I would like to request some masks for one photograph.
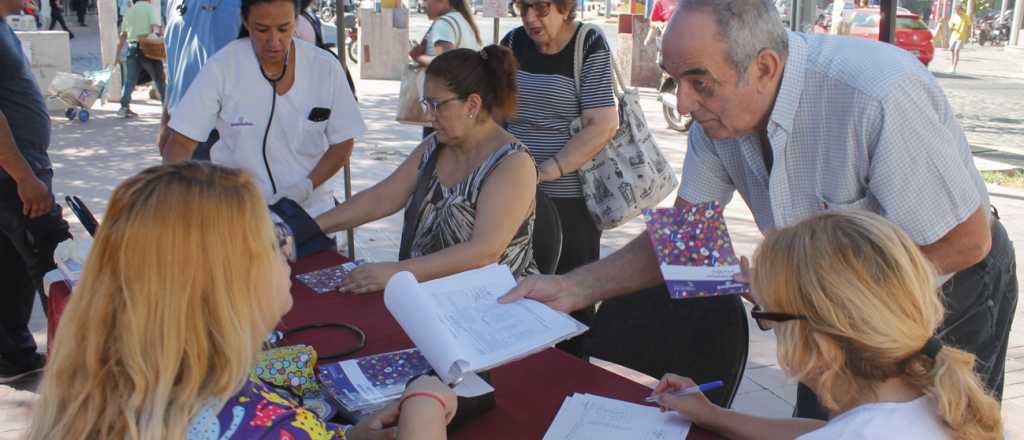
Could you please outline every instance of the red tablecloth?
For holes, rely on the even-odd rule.
[[[496,391],[496,408],[467,424],[451,435],[451,439],[541,439],[565,398],[574,393],[590,393],[639,403],[651,392],[648,388],[555,349],[549,349],[525,359],[491,370],[491,379]],[[294,307],[282,320],[281,329],[319,322],[346,322],[360,327],[367,335],[367,346],[353,357],[411,348],[413,344],[385,308],[381,294],[353,296],[334,293],[319,295],[293,278],[292,292],[294,300]],[[307,331],[287,338],[281,345],[302,343],[314,346],[320,354],[345,350],[357,341],[354,336],[333,329]],[[50,322],[48,331],[51,343],[61,313],[70,293],[63,281],[51,285],[49,300]],[[344,258],[334,253],[322,253],[302,259],[293,266],[293,274],[299,274],[345,262]],[[722,438],[698,427],[693,427],[686,440],[712,440]]]

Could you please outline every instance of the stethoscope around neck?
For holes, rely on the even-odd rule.
[[[260,71],[262,76],[270,83],[272,95],[272,103],[268,120],[265,129],[262,142],[262,156],[266,171],[269,178],[272,189],[272,193],[277,193],[276,183],[270,167],[267,152],[267,144],[269,132],[275,112],[277,95],[276,88],[277,83],[283,79],[286,75],[288,70],[292,42],[289,40],[288,50],[285,51],[284,64],[281,72],[275,79],[268,76],[259,61],[258,55],[256,55],[257,62],[257,66]]]

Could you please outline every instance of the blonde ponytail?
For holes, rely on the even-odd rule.
[[[766,310],[805,316],[806,320],[789,322],[776,328],[780,366],[796,379],[815,386],[822,404],[835,412],[869,401],[864,396],[889,379],[899,379],[935,400],[937,413],[957,440],[982,440],[1003,438],[999,404],[987,394],[973,369],[975,356],[953,347],[943,347],[934,336],[945,314],[940,292],[935,288],[934,269],[911,239],[903,231],[880,216],[862,210],[820,215],[794,226],[771,232],[759,247],[754,259],[753,288]]]
[[[1000,408],[997,402],[984,391],[983,385],[974,371],[975,356],[962,350],[946,346],[939,351],[934,360],[924,355],[913,356],[905,370],[907,380],[935,400],[939,415],[951,430],[956,440],[977,440],[1002,439]]]

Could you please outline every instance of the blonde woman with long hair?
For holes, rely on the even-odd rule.
[[[752,312],[762,330],[773,329],[777,337],[779,364],[790,376],[812,387],[832,416],[829,422],[806,419],[767,419],[716,407],[700,394],[678,397],[665,392],[694,386],[691,380],[670,374],[663,378],[654,392],[664,409],[676,410],[701,425],[735,439],[938,439],[975,440],[1002,439],[1000,407],[984,390],[973,369],[975,356],[954,347],[943,345],[935,334],[943,319],[944,307],[936,286],[934,270],[911,239],[897,227],[875,214],[857,211],[822,215],[768,235],[755,254],[752,290],[758,304]]]
[[[148,169],[122,183],[114,192],[82,276],[63,315],[33,415],[30,439],[119,439],[296,438],[347,438],[351,439],[394,438],[394,431],[384,429],[397,419],[397,408],[391,408],[355,427],[343,427],[320,420],[287,397],[249,375],[262,342],[292,305],[287,259],[294,254],[294,242],[286,226],[274,223],[253,179],[244,172],[207,163],[189,162]],[[416,423],[418,429],[406,429],[427,438],[443,438],[445,423],[455,411],[454,395],[435,379],[421,379],[406,391],[420,393],[405,402],[401,424]]]

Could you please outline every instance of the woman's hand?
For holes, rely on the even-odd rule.
[[[397,438],[397,430],[395,426],[398,423],[399,411],[397,404],[392,404],[369,417],[362,418],[359,423],[347,431],[346,436],[347,440],[393,440]]]
[[[556,180],[562,177],[562,174],[557,165],[553,159],[549,159],[541,164],[539,171],[539,181],[543,182]]]
[[[446,423],[450,422],[457,412],[457,398],[453,390],[442,382],[435,376],[425,375],[419,377],[407,386],[403,394],[403,399],[408,396],[414,393],[427,393],[441,399],[444,403],[444,414]],[[408,405],[413,402],[413,399],[422,399],[422,401],[440,407],[439,403],[426,396],[411,398],[402,405]]]
[[[692,379],[669,373],[664,376],[654,390],[651,396],[656,396],[662,411],[673,410],[700,425],[709,416],[721,408],[711,402],[700,392],[684,396],[674,396],[669,392],[690,388],[698,385]]]
[[[397,263],[367,263],[359,266],[347,275],[344,281],[337,287],[340,292],[358,294],[367,294],[382,291],[385,287],[387,283],[394,274],[402,270],[401,266]]]
[[[425,50],[422,43],[416,45],[410,50],[408,54],[410,58],[415,61],[421,56],[425,54]]]

